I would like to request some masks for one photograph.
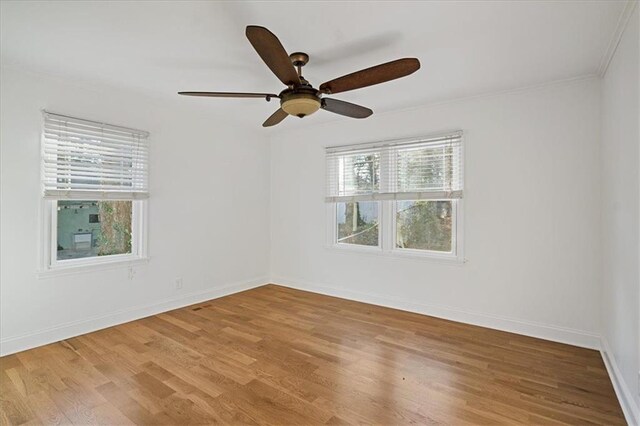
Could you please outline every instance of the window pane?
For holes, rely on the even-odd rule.
[[[61,260],[131,253],[132,201],[57,201],[57,259]]]
[[[396,208],[396,247],[401,248],[448,252],[452,252],[452,201],[435,200],[423,201],[397,201]]]
[[[374,153],[362,154],[346,156],[338,160],[338,166],[340,171],[338,185],[338,195],[354,195],[375,192],[379,191],[380,171],[380,154],[376,152]]]
[[[397,191],[402,192],[429,191],[452,190],[454,177],[454,148],[447,146],[434,148],[432,147],[413,147],[399,150],[397,156]]]
[[[378,246],[378,202],[352,202],[348,203],[337,203],[337,243],[354,244],[372,246]]]

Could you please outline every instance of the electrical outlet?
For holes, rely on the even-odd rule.
[[[131,265],[128,269],[128,278],[129,280],[133,280],[135,275],[135,270]]]
[[[183,287],[183,281],[181,277],[177,278],[176,278],[175,282],[175,286],[176,290],[182,289]]]

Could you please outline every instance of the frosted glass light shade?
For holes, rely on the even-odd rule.
[[[320,103],[319,99],[305,96],[304,97],[293,97],[284,101],[281,106],[283,110],[289,114],[294,116],[303,117],[311,114],[317,111],[320,107]]]

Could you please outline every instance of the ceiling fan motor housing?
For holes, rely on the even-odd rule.
[[[302,118],[315,112],[320,109],[321,101],[316,90],[311,88],[297,87],[299,88],[289,89],[284,91],[280,94],[281,102],[281,108],[290,115]]]

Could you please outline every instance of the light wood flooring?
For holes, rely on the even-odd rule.
[[[0,358],[0,423],[5,424],[173,424],[406,424],[624,424],[623,416],[599,352],[376,306],[270,285],[139,320],[5,357]]]

